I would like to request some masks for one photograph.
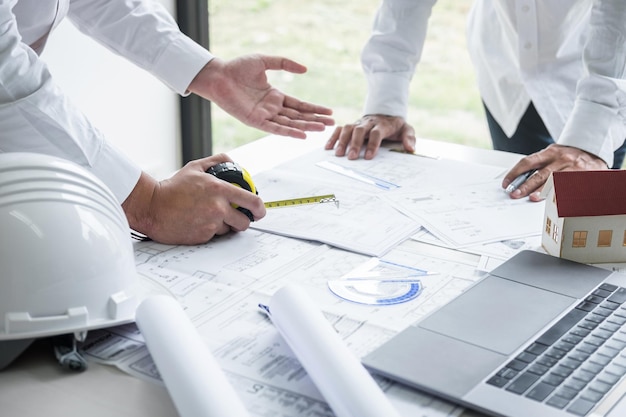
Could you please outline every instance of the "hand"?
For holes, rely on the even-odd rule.
[[[265,216],[265,208],[261,199],[255,194],[205,173],[208,168],[221,162],[231,161],[225,153],[189,162],[171,178],[158,182],[143,172],[140,180],[122,206],[132,228],[156,241],[167,244],[198,244],[207,242],[216,235],[222,235],[232,231],[243,231],[249,227],[250,221],[247,216],[234,208],[231,204],[243,207],[251,211],[255,219],[260,219]]]
[[[364,159],[370,159],[374,158],[383,140],[389,140],[403,143],[404,149],[408,152],[414,152],[416,139],[413,128],[400,117],[380,115],[365,115],[355,123],[337,127],[326,144],[325,149],[329,150],[335,148],[335,156],[345,156],[347,151],[348,159],[354,160],[358,158],[363,144],[367,143]]]
[[[332,110],[325,107],[305,102],[284,94],[269,84],[266,75],[266,70],[282,70],[294,73],[305,73],[307,68],[286,58],[258,55],[247,55],[227,62],[214,58],[202,69],[189,86],[189,91],[213,102],[233,116],[248,125],[270,133],[298,138],[306,138],[305,131],[323,131],[326,126],[334,125],[334,120],[330,117]]]
[[[502,187],[506,188],[517,176],[536,168],[538,171],[519,187],[510,194],[511,198],[516,199],[528,196],[531,201],[541,201],[540,193],[545,183],[552,172],[559,171],[568,171],[599,170],[608,169],[607,164],[601,159],[580,149],[556,144],[553,144],[540,151],[522,158],[507,174],[502,182]]]

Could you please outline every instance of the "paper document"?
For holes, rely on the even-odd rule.
[[[538,235],[524,237],[514,238],[495,242],[470,246],[463,248],[465,252],[506,260],[518,253],[524,250],[541,250],[541,236]],[[437,238],[426,229],[423,228],[410,238],[414,240],[438,246],[447,246],[444,242]]]
[[[266,202],[304,197],[308,195],[335,194],[340,204],[316,204],[274,209],[244,232],[229,234],[196,246],[173,246],[141,241],[135,245],[136,268],[145,284],[176,299],[197,330],[224,375],[251,416],[316,417],[370,416],[392,416],[457,417],[463,410],[456,405],[376,375],[368,376],[375,384],[342,384],[342,376],[332,372],[351,372],[342,365],[318,365],[318,359],[361,358],[410,325],[456,297],[484,276],[488,267],[523,246],[532,245],[541,228],[543,205],[510,199],[499,185],[503,168],[441,159],[437,160],[382,149],[374,160],[349,161],[321,148],[253,177],[261,198]],[[129,326],[90,332],[84,344],[88,358],[109,363],[138,378],[164,385],[157,369],[158,359],[149,353],[138,331]],[[370,294],[383,299],[393,282],[419,289],[398,303],[385,305],[359,302],[329,289],[329,282],[390,280]],[[325,323],[349,352],[324,354],[329,342],[318,344],[306,338],[325,340],[309,329],[307,314],[295,317],[302,305],[296,296],[280,301],[281,288],[297,284],[320,311],[316,321]],[[370,393],[380,391],[394,409],[381,411],[374,407],[345,412],[340,403],[352,403],[350,388],[359,389],[358,401],[366,401],[379,395]],[[308,341],[302,347],[284,334],[296,332]],[[270,306],[272,321],[257,308],[259,303]],[[281,317],[295,319],[293,327],[280,323]],[[430,234],[411,239],[423,226]],[[168,337],[180,346],[176,330]]]
[[[387,202],[374,195],[356,192],[339,184],[331,185],[316,184],[305,178],[273,171],[258,176],[255,181],[269,200],[281,199],[296,195],[314,195],[333,192],[339,202],[338,206],[331,204],[316,204],[269,210],[264,218],[251,224],[252,228],[291,237],[318,241],[340,248],[373,256],[381,256],[399,243],[407,239],[421,227],[417,221],[400,212]]]
[[[317,182],[328,184],[337,184],[356,191],[381,195],[402,191],[417,191],[426,187],[460,187],[466,184],[481,182],[500,177],[506,170],[501,167],[452,160],[427,158],[391,151],[385,148],[381,148],[375,158],[370,160],[361,159],[353,160],[334,156],[334,151],[316,150],[280,165],[268,172],[280,170],[292,176],[296,175]],[[267,190],[259,187],[259,195],[263,196]],[[366,178],[375,180],[367,182]],[[385,183],[388,187],[380,187]]]
[[[400,417],[382,391],[354,354],[347,348],[321,312],[306,295],[302,289],[294,285],[288,285],[277,291],[269,300],[269,314],[273,322],[338,417]]]
[[[362,272],[372,265],[371,257],[317,243],[251,230],[244,232],[219,237],[205,244],[194,246],[170,246],[148,241],[135,243],[136,266],[143,281],[175,296],[195,326],[228,380],[252,416],[311,417],[334,417],[333,412],[324,397],[272,323],[258,308],[259,302],[269,304],[271,297],[281,288],[289,284],[296,284],[304,288],[351,352],[359,358],[381,345],[396,333],[458,294],[478,278],[473,273],[479,257],[441,248],[439,253],[423,253],[420,242],[408,240],[388,253],[383,260],[408,267],[436,271],[436,275],[421,277],[425,288],[419,297],[409,302],[384,308],[353,303],[336,296],[327,287],[328,281]],[[90,331],[83,345],[88,359],[113,365],[133,376],[162,385],[161,378],[139,332],[130,325],[115,328]],[[442,400],[376,376],[376,383],[403,417],[424,416],[432,417],[457,416],[461,408]]]
[[[174,297],[162,295],[147,297],[139,306],[136,315],[136,322],[143,335],[152,357],[180,416],[181,417],[197,417],[201,416],[214,417],[247,417],[249,414],[195,327]]]
[[[531,202],[527,199],[512,200],[500,187],[500,179],[491,181],[464,185],[463,187],[431,188],[421,190],[417,193],[398,193],[390,194],[385,197],[397,208],[420,223],[430,232],[450,247],[458,248],[519,238],[540,235],[543,221],[544,202]]]
[[[381,256],[419,230],[421,223],[416,217],[408,217],[397,209],[395,201],[382,198],[397,193],[409,193],[406,195],[419,195],[425,187],[457,187],[473,182],[491,180],[502,173],[502,168],[447,160],[435,160],[382,149],[374,160],[351,161],[344,158],[336,158],[332,152],[319,149],[265,172],[255,175],[254,179],[259,195],[265,201],[281,200],[309,195],[334,194],[339,202],[339,208],[326,204],[293,207],[283,210],[268,210],[266,217],[251,224],[252,228],[291,237],[319,241],[339,248],[374,256]]]

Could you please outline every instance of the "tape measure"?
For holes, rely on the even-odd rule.
[[[206,172],[220,179],[258,195],[258,191],[249,173],[238,164],[233,162],[223,162],[213,166],[206,170]],[[233,204],[233,207],[245,214],[249,218],[251,222],[255,220],[250,210]]]
[[[231,162],[223,162],[209,168],[206,172],[232,184],[240,187],[258,195],[258,191],[249,173],[237,163]],[[264,203],[266,208],[275,208],[288,207],[309,204],[329,203],[332,202],[338,207],[339,203],[334,194],[328,194],[326,195],[313,196],[267,202]],[[237,209],[248,216],[250,221],[254,221],[252,213],[247,209],[233,205]]]
[[[329,194],[327,195],[323,195],[283,200],[272,201],[263,203],[266,208],[274,208],[287,207],[306,204],[313,204],[334,202],[338,206],[339,202],[336,198],[334,194]]]
[[[258,192],[252,179],[249,173],[238,164],[233,162],[223,162],[209,168],[206,172],[215,176],[218,178],[240,187],[258,195]]]

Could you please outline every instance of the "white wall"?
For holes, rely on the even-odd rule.
[[[117,56],[81,33],[66,18],[53,33],[41,57],[47,62],[56,81],[112,143],[117,145],[146,171],[157,178],[164,178],[180,167],[180,129],[178,96],[150,74]],[[175,0],[160,0],[172,13],[175,8]]]

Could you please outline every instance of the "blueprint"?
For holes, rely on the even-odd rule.
[[[419,254],[421,246],[418,242],[408,241],[389,252],[383,259],[394,263],[436,271],[437,274],[423,278],[424,290],[417,299],[393,306],[370,306],[349,302],[334,295],[327,288],[328,280],[340,278],[370,261],[373,257],[342,250],[318,243],[251,230],[246,232],[229,235],[199,246],[170,246],[149,242],[138,243],[135,247],[138,271],[149,291],[172,295],[179,301],[195,325],[231,383],[252,415],[309,416],[333,416],[332,412],[296,357],[268,319],[259,309],[258,304],[267,302],[274,293],[288,283],[302,287],[315,302],[352,352],[360,358],[416,320],[459,294],[482,275],[475,268],[480,257],[446,249]],[[134,376],[156,383],[161,383],[159,374],[138,330],[132,324],[116,328],[90,332],[84,346],[91,360],[114,365]],[[448,403],[381,378],[375,379],[402,415],[452,416],[462,410]]]
[[[316,150],[253,177],[264,202],[333,193],[339,202],[269,209],[266,217],[255,223],[246,231],[217,237],[205,244],[193,246],[170,246],[148,241],[135,243],[136,266],[144,294],[163,294],[177,299],[248,411],[255,416],[306,417],[335,416],[296,355],[258,305],[268,303],[277,291],[289,284],[298,286],[310,297],[353,355],[361,358],[410,325],[453,299],[484,276],[486,271],[518,251],[537,245],[542,205],[508,199],[499,186],[502,168],[415,156],[382,150],[374,161],[350,161],[333,157],[329,151]],[[111,329],[91,331],[82,347],[90,360],[115,366],[138,378],[163,386],[160,374],[136,325],[130,324]],[[384,265],[391,271],[423,271],[423,275],[409,277],[409,282],[419,281],[419,291],[401,302],[383,305],[372,302],[356,302],[331,291],[328,283],[385,276]],[[375,382],[402,416],[457,416],[462,408],[375,375]],[[401,280],[396,284],[391,280],[383,285],[387,289],[409,284]]]

